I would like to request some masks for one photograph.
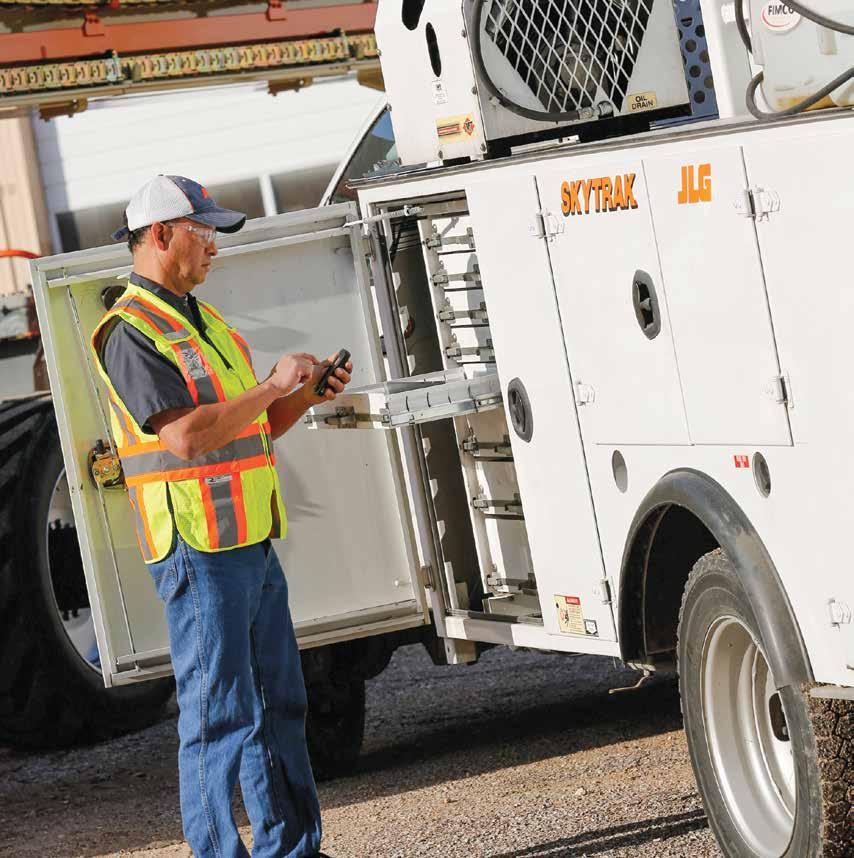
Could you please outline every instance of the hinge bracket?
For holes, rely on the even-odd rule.
[[[575,400],[577,405],[581,406],[595,402],[595,392],[592,386],[579,382],[575,383]]]
[[[542,210],[534,213],[534,222],[529,228],[529,236],[539,239],[545,238],[550,242],[554,240],[556,236],[563,234],[565,227],[564,223],[553,214],[547,210]]]
[[[735,209],[741,215],[758,221],[767,220],[770,214],[780,211],[781,207],[781,201],[779,195],[774,191],[758,187],[745,189],[735,202]]]
[[[790,409],[794,406],[791,388],[791,383],[788,374],[781,374],[772,378],[766,388],[766,394],[775,402],[783,405]]]
[[[420,567],[420,575],[424,588],[435,591],[437,588],[432,564],[427,564]]]

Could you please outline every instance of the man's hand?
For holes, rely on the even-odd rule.
[[[310,379],[319,364],[314,356],[305,353],[285,354],[273,368],[268,379],[273,386],[281,396],[287,395],[298,385]]]
[[[329,377],[327,388],[323,396],[317,396],[314,390],[326,370],[337,358],[338,353],[334,353],[325,361],[314,366],[311,378],[306,380],[301,391],[308,406],[310,407],[326,401],[334,400],[336,396],[344,391],[346,385],[350,382],[353,366],[352,362],[348,362],[344,367],[337,370]]]

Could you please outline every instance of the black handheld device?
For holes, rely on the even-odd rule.
[[[326,370],[314,389],[316,396],[324,396],[328,386],[329,379],[337,369],[345,367],[351,356],[349,351],[345,349],[340,349],[336,358]]]

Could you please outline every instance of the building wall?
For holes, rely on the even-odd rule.
[[[0,121],[0,249],[20,249],[43,255],[52,251],[47,212],[44,203],[31,121],[25,118]],[[4,296],[26,292],[29,284],[27,261],[20,259],[0,259],[0,305]]]
[[[251,218],[316,205],[328,179],[379,98],[377,92],[360,87],[353,78],[321,80],[300,91],[270,96],[263,87],[252,85],[193,90],[95,102],[83,113],[36,124],[37,149],[52,237],[57,248],[65,251],[108,243],[110,232],[120,224],[123,210],[131,193],[156,173],[187,175],[204,183],[219,203],[244,210]]]

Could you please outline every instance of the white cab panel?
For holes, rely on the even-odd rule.
[[[688,444],[689,439],[647,192],[640,161],[626,158],[568,161],[537,175],[544,208],[563,227],[549,245],[563,330],[578,401],[587,400],[578,410],[586,443],[625,444]],[[650,318],[659,331],[650,339],[644,332],[635,311],[633,294],[637,284],[651,293],[648,297]]]
[[[422,595],[416,586],[418,562],[408,520],[394,437],[389,433],[349,433],[334,438],[299,424],[277,442],[276,451],[290,525],[287,540],[275,544],[289,580],[291,607],[299,635],[337,639],[395,619],[402,625],[424,622]],[[168,671],[168,642],[160,604],[137,549],[128,502],[123,490],[98,491],[88,476],[85,457],[98,438],[109,438],[104,392],[88,357],[88,338],[104,311],[99,294],[130,263],[125,249],[118,246],[40,260],[34,264],[34,280],[60,426],[61,437],[106,680],[116,684]],[[241,232],[220,242],[220,254],[200,296],[217,306],[250,342],[257,372],[263,376],[284,351],[308,351],[324,357],[346,346],[354,356],[354,383],[371,384],[381,377],[381,362],[365,277],[363,256],[355,231],[342,226],[355,207],[344,205],[254,221]]]
[[[776,399],[775,381],[780,372],[753,220],[743,213],[747,183],[740,147],[731,144],[667,157],[652,157],[644,162],[687,414],[692,444],[790,445],[791,441],[786,407]]]
[[[561,631],[556,598],[578,599],[580,606],[573,604],[570,613],[590,623],[587,633],[605,640],[616,639],[611,609],[602,599],[603,566],[580,433],[545,239],[531,236],[532,215],[540,208],[534,178],[504,176],[470,186],[468,199],[507,414],[508,427],[512,425],[507,388],[515,378],[521,380],[529,398],[533,429],[530,441],[523,440],[511,427],[510,436],[546,633],[570,638],[575,635]]]

